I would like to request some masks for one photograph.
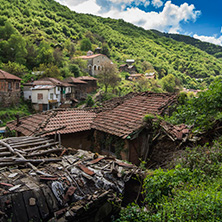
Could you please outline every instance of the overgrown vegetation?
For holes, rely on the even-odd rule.
[[[221,221],[222,219],[221,207],[222,201],[221,174],[222,176],[222,144],[216,140],[212,147],[206,145],[202,147],[199,146],[193,149],[188,149],[181,154],[181,159],[177,160],[177,164],[173,169],[165,171],[161,169],[153,171],[148,171],[146,179],[144,180],[143,191],[145,197],[142,207],[134,203],[121,211],[120,217],[117,221],[175,221]]]

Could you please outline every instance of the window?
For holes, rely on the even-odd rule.
[[[8,82],[8,90],[12,90],[12,83],[10,82]]]
[[[19,89],[19,83],[16,83],[16,89]]]
[[[53,93],[50,93],[50,100],[53,100]]]
[[[100,66],[98,66],[98,72],[100,70]]]
[[[96,70],[96,66],[94,66],[94,70]]]
[[[59,97],[59,95],[57,93],[56,96],[57,100]]]
[[[42,93],[38,93],[37,96],[37,97],[38,100],[42,100],[43,98],[43,94]]]

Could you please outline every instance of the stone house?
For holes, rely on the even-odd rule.
[[[140,159],[144,160],[148,157],[153,134],[152,129],[148,123],[144,121],[144,117],[146,114],[157,115],[163,115],[170,111],[170,107],[175,101],[176,96],[171,94],[146,92],[144,93],[131,93],[124,97],[111,100],[111,102],[107,103],[108,110],[98,113],[92,124],[92,129],[95,129],[94,136],[95,141],[94,148],[96,152],[104,154],[113,155],[124,160],[126,160],[139,165]]]
[[[145,77],[144,76],[143,74],[136,73],[138,74],[130,74],[130,77],[129,75],[128,80],[135,81],[139,80]]]
[[[86,92],[87,93],[91,93],[97,90],[97,79],[91,76],[81,76],[76,78],[87,83]]]
[[[2,107],[7,107],[13,104],[18,104],[20,100],[20,95],[21,91],[20,87],[21,83],[21,79],[18,77],[2,70],[0,70],[0,103]]]
[[[72,89],[73,90],[75,91],[73,92],[75,95],[75,99],[79,100],[83,100],[86,99],[87,95],[87,89],[88,85],[86,81],[82,81],[81,79],[73,77],[69,77],[63,80],[64,83],[67,83],[73,86]]]
[[[111,63],[112,65],[112,61],[105,55],[101,54],[93,54],[93,52],[92,51],[88,51],[87,54],[88,55],[77,57],[86,60],[87,60],[88,64],[87,65],[87,69],[86,71],[92,76],[96,76],[102,69],[103,71],[103,64],[107,63]]]
[[[21,118],[19,120],[13,121],[7,123],[7,127],[11,130],[15,130],[17,136],[33,136],[39,133],[46,133],[43,135],[53,138],[57,136],[61,142],[62,146],[78,149],[90,150],[92,143],[92,136],[91,125],[96,115],[94,112],[87,111],[76,109],[60,109],[56,110],[52,110],[48,111]]]

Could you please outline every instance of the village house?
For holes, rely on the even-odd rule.
[[[87,93],[91,93],[97,90],[97,79],[91,76],[81,76],[76,78],[87,83],[86,92]]]
[[[20,100],[20,89],[21,79],[18,77],[2,70],[0,70],[0,103],[2,107],[7,107],[13,104],[18,104]]]
[[[170,94],[146,92],[144,93],[131,93],[124,97],[114,99],[107,103],[108,110],[99,113],[93,122],[92,127],[96,131],[94,132],[95,144],[95,151],[106,154],[113,155],[136,164],[139,164],[140,160],[145,160],[148,156],[150,150],[149,150],[153,132],[151,127],[144,121],[144,117],[146,114],[157,115],[164,115],[170,111],[170,107],[175,101],[175,95]]]
[[[73,86],[69,84],[62,82],[61,81],[54,78],[45,78],[29,83],[24,84],[23,92],[24,94],[24,99],[27,100],[31,100],[33,106],[36,111],[45,111],[47,110],[56,108],[63,104],[67,104],[71,105],[73,99],[74,101],[75,97],[73,92],[75,91],[71,89]]]
[[[122,64],[121,66],[120,64],[119,71],[122,72],[126,72],[130,74],[136,74],[137,72],[137,70],[135,66],[133,65],[126,64]]]
[[[88,64],[87,65],[87,70],[86,70],[91,76],[95,76],[96,75],[101,71],[103,70],[103,64],[108,63],[112,64],[112,62],[106,55],[100,54],[95,54],[91,51],[88,51],[87,54],[88,55],[77,57],[86,60],[87,60]]]
[[[128,80],[132,81],[136,81],[141,79],[145,77],[144,76],[143,74],[136,73],[138,74],[130,74],[130,77],[129,75]]]
[[[70,148],[89,150],[91,149],[92,141],[92,136],[91,125],[96,115],[94,112],[87,111],[76,109],[59,109],[57,110],[52,110],[48,111],[21,118],[19,120],[8,122],[7,125],[8,129],[12,131],[13,130],[16,132],[17,136],[33,136],[40,133],[44,133],[45,136],[48,136],[54,138],[56,134],[60,139],[62,145],[66,147],[72,147]]]
[[[74,90],[74,92],[73,92],[75,95],[75,99],[80,100],[85,100],[87,96],[87,91],[88,85],[86,81],[83,81],[79,78],[71,77],[69,77],[63,80],[64,83],[67,83],[73,86],[72,90]]]

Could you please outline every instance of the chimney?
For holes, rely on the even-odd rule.
[[[16,127],[17,126],[19,126],[21,122],[20,123],[19,115],[16,115],[17,121]]]

